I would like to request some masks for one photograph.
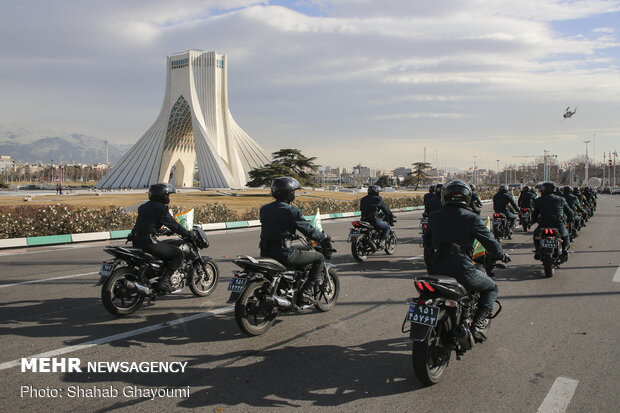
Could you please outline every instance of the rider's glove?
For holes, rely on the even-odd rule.
[[[502,262],[507,263],[511,262],[511,258],[508,254],[504,253],[504,255],[502,259]]]
[[[332,254],[332,245],[331,238],[330,236],[326,236],[321,242],[321,246],[323,250],[326,257],[330,258]]]

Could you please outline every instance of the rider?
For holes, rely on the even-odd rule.
[[[472,326],[472,333],[477,340],[482,341],[486,340],[485,327],[485,321],[492,312],[494,303],[498,293],[498,285],[473,262],[472,257],[474,239],[478,240],[485,248],[489,258],[509,262],[510,258],[502,249],[500,245],[482,221],[480,217],[467,209],[471,198],[471,189],[464,181],[456,180],[450,182],[443,187],[441,195],[443,206],[440,210],[429,217],[429,226],[427,234],[424,238],[424,258],[430,274],[452,276],[467,289],[473,291],[480,291],[480,298]]]
[[[434,197],[429,199],[428,202],[425,202],[425,207],[424,214],[427,218],[432,213],[439,210],[442,206],[441,197],[441,193],[443,184],[436,184],[435,187]]]
[[[536,240],[543,228],[554,228],[558,230],[563,241],[561,258],[564,263],[568,259],[569,239],[569,235],[563,220],[563,214],[565,214],[568,221],[573,220],[573,212],[564,198],[554,194],[556,186],[554,182],[544,182],[541,188],[541,196],[534,201],[534,206],[532,214],[532,220],[539,223],[533,234],[536,251],[535,256],[536,260],[540,259],[540,248]]]
[[[517,216],[510,211],[509,206],[510,206],[516,211],[520,210],[519,209],[512,195],[508,193],[508,186],[505,184],[500,185],[497,193],[493,197],[493,207],[495,213],[501,213],[505,214],[509,221],[509,227],[511,231],[516,225]]]
[[[571,209],[572,210],[580,213],[585,214],[586,212],[582,207],[577,197],[572,194],[572,188],[569,186],[562,187],[563,193],[562,195]],[[580,215],[576,212],[574,215],[574,220],[576,228],[579,228]]]
[[[522,188],[521,192],[517,201],[518,206],[521,208],[527,208],[531,210],[533,206],[533,202],[536,197],[535,194],[533,194],[528,185],[527,185]]]
[[[292,240],[297,230],[310,239],[321,243],[326,252],[331,252],[331,238],[324,233],[317,230],[306,221],[300,209],[289,204],[295,199],[295,191],[300,188],[300,184],[294,177],[280,177],[273,180],[271,187],[271,194],[276,200],[261,207],[260,212],[261,231],[260,238],[260,255],[274,259],[286,266],[291,268],[304,267],[311,264],[309,276],[303,286],[299,299],[299,304],[312,304],[314,300],[314,285],[319,281],[324,265],[325,256],[314,249],[303,249],[291,247]]]
[[[170,201],[170,195],[176,192],[172,185],[163,183],[150,185],[148,193],[149,201],[141,205],[138,209],[138,216],[129,238],[132,242],[133,247],[139,248],[148,253],[167,262],[167,267],[159,280],[158,289],[164,294],[172,292],[174,289],[171,283],[171,275],[182,265],[182,252],[179,247],[167,242],[162,243],[157,240],[156,235],[157,231],[163,226],[180,235],[184,238],[190,238],[197,237],[197,234],[182,227],[170,214],[167,206]]]
[[[424,194],[423,201],[425,206],[427,203],[427,202],[435,196],[434,192],[435,190],[435,184],[433,184],[429,186],[429,190],[428,193]]]
[[[470,186],[472,194],[470,203],[469,208],[470,210],[480,216],[482,208],[483,205],[479,196],[475,191],[476,191],[476,189],[475,185],[471,184]]]
[[[394,218],[392,212],[379,194],[381,188],[377,185],[371,185],[368,189],[368,194],[360,200],[361,219],[372,224],[375,229],[380,232],[380,241],[383,245],[390,233],[390,223],[392,223]],[[379,218],[377,215],[379,211],[383,212],[385,220]],[[379,244],[378,248],[382,248],[383,246]]]

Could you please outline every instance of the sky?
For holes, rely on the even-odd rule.
[[[269,152],[295,147],[324,166],[351,166],[360,164],[385,170],[425,160],[438,167],[488,168],[531,161],[547,150],[563,161],[585,154],[587,139],[590,157],[602,162],[604,152],[620,149],[620,0],[457,0],[277,0],[0,0],[0,124],[20,128],[85,134],[118,143],[135,143],[157,118],[165,93],[166,55],[191,49],[213,50],[228,56],[229,107],[236,122]],[[561,116],[569,105],[578,112],[568,120]]]

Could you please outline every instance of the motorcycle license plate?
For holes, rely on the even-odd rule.
[[[502,222],[501,220],[494,220],[493,223],[494,226],[500,226]]]
[[[558,243],[557,239],[544,239],[544,238],[540,240],[540,244],[541,248],[558,248]]]
[[[108,276],[112,273],[114,268],[114,264],[112,263],[103,263],[100,269],[99,274],[100,275],[103,277],[107,277]]]
[[[241,278],[235,277],[230,280],[228,288],[229,291],[237,292],[241,292],[243,291],[246,284],[247,280],[246,278]]]
[[[353,240],[357,239],[358,235],[359,237],[359,232],[356,230],[351,230],[349,234],[349,238]]]
[[[409,311],[407,316],[407,320],[411,322],[428,326],[434,327],[438,324],[439,307],[431,306],[427,306],[422,304],[414,303],[410,303],[409,307]]]

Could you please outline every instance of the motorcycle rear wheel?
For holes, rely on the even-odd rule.
[[[449,362],[449,358],[436,365],[439,337],[437,334],[437,327],[431,329],[426,339],[420,342],[414,342],[412,352],[412,360],[414,372],[417,378],[426,385],[432,385],[439,382]]]
[[[255,281],[248,284],[243,292],[235,304],[235,319],[240,329],[246,334],[250,336],[256,336],[261,335],[268,331],[270,327],[274,324],[277,313],[271,313],[267,314],[261,310],[260,306],[261,300],[255,295],[258,290],[262,288],[265,283],[264,281]]]
[[[388,255],[392,255],[395,253],[397,245],[397,240],[396,236],[394,232],[390,232],[390,234],[386,240],[385,243],[385,253]]]
[[[553,257],[548,254],[544,254],[542,258],[543,265],[544,269],[544,273],[546,277],[551,278],[554,274]]]
[[[330,268],[328,275],[329,285],[321,284],[319,287],[319,291],[316,297],[316,301],[315,308],[322,312],[326,312],[331,310],[335,305],[339,295],[340,286],[339,277],[335,268]]]
[[[351,243],[351,251],[353,256],[356,261],[363,262],[368,258],[368,254],[366,250],[366,244],[368,243],[367,236],[368,235],[362,234],[355,241]]]
[[[138,282],[139,278],[136,269],[124,267],[115,270],[102,285],[101,293],[101,297],[104,307],[112,314],[118,316],[123,316],[128,315],[136,311],[141,305],[144,300],[145,295],[136,290],[131,288],[126,285],[126,281],[133,282]]]
[[[219,270],[215,262],[206,259],[206,257],[202,257],[203,262],[207,272],[205,275],[202,266],[198,265],[195,266],[191,282],[189,284],[190,289],[195,296],[204,297],[210,295],[216,288],[219,277]]]

